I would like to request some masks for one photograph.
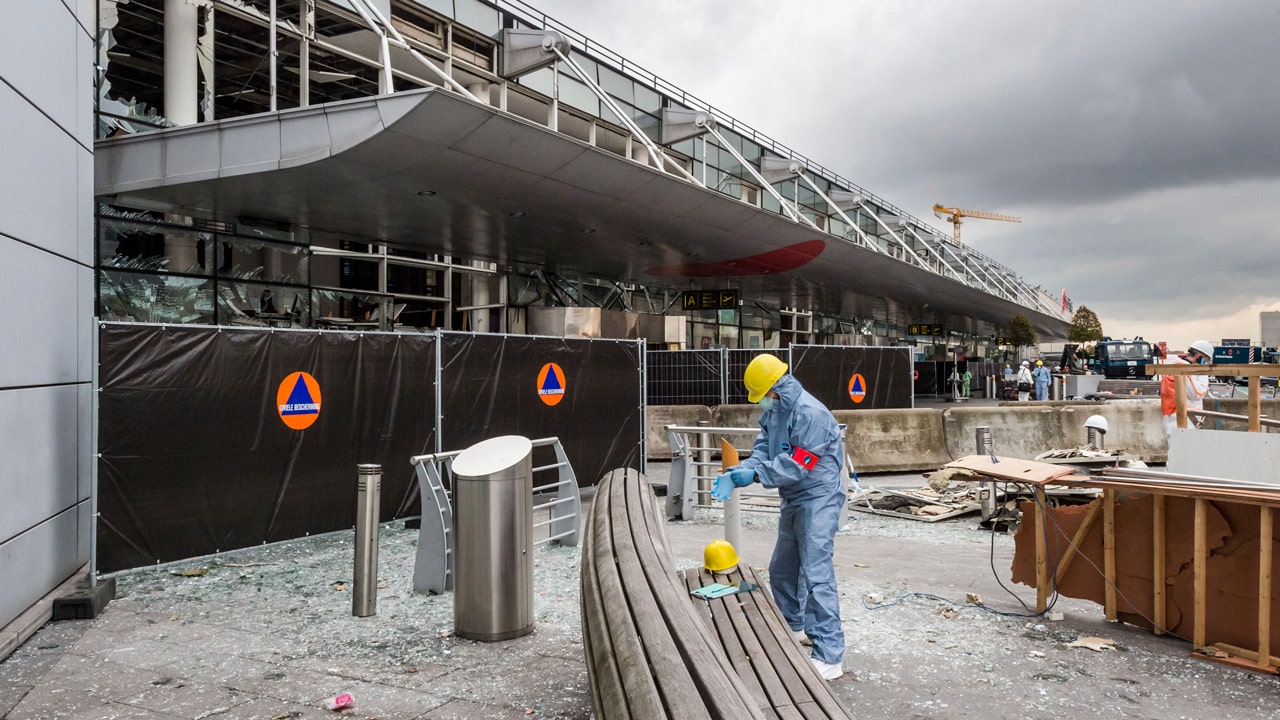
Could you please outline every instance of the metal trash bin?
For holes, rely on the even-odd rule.
[[[530,439],[519,436],[502,436],[478,443],[459,454],[452,462],[454,485],[454,600],[455,633],[458,637],[489,642],[515,638],[532,632],[534,605],[532,587],[533,562],[532,497],[532,445]]]

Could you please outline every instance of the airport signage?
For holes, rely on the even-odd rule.
[[[908,326],[908,334],[915,336],[941,336],[945,334],[942,324],[913,324]]]
[[[685,310],[708,310],[733,309],[737,307],[739,302],[738,290],[734,289],[718,290],[682,291],[680,298],[681,308]]]

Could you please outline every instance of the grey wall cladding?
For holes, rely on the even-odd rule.
[[[7,344],[0,356],[0,496],[5,499],[0,515],[0,624],[5,625],[88,561],[92,394],[91,336],[93,307],[92,196],[92,30],[93,2],[45,0],[8,6],[0,26],[0,137],[4,137],[4,166],[0,173],[0,308],[0,334]]]

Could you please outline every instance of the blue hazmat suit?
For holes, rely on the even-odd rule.
[[[813,642],[813,657],[827,664],[841,664],[845,646],[833,561],[834,541],[846,495],[840,472],[844,450],[837,423],[829,410],[810,394],[791,375],[785,375],[771,387],[779,396],[772,409],[763,413],[759,422],[761,429],[750,456],[740,466],[753,470],[763,486],[779,489],[781,508],[777,540],[769,569],[773,596],[791,630],[803,630]]]
[[[1035,368],[1031,373],[1035,384],[1035,400],[1046,400],[1048,396],[1048,390],[1051,379],[1051,373],[1046,366],[1040,365]]]

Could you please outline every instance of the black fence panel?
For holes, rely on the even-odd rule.
[[[559,436],[582,487],[594,485],[606,471],[624,466],[639,469],[643,456],[641,345],[634,341],[562,339],[539,337],[447,333],[442,336],[441,359],[442,416],[441,429],[444,449],[462,449],[487,438],[511,433],[533,438]],[[534,466],[549,463],[549,455],[536,454]]]
[[[774,354],[785,362],[791,362],[788,350],[784,349],[726,349],[726,391],[725,404],[748,404],[748,394],[743,382],[743,378],[746,367],[756,356],[766,353]]]
[[[721,404],[724,387],[723,356],[719,349],[709,350],[649,350],[646,355],[646,373],[647,400],[649,405],[686,405],[715,406]]]
[[[434,451],[434,335],[323,332],[104,323],[100,331],[98,568],[104,573],[352,527],[355,516],[357,463],[380,463],[383,468],[381,520],[414,514],[415,484],[408,457]]]
[[[855,409],[912,408],[912,365],[910,349],[898,347],[859,347],[792,345],[790,349],[791,373],[803,384],[806,389],[831,410]]]

